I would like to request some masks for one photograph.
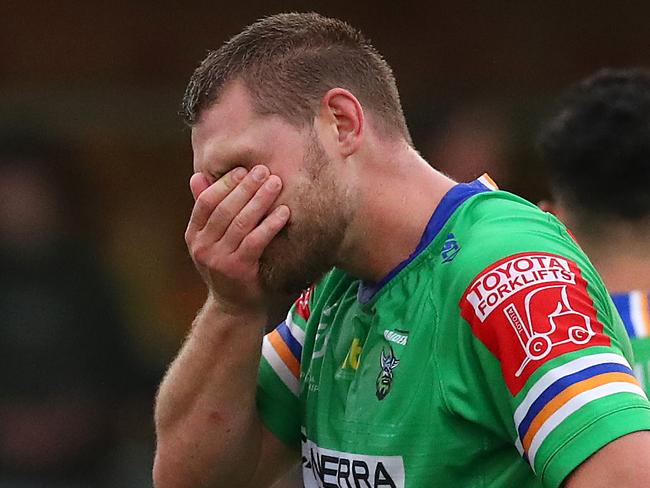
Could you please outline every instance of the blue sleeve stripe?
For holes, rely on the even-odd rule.
[[[288,347],[291,352],[300,363],[301,359],[302,351],[302,346],[298,341],[292,334],[286,323],[287,322],[282,322],[276,329]]]
[[[567,388],[574,384],[594,376],[605,373],[618,372],[627,373],[633,376],[632,370],[625,365],[614,363],[604,363],[595,365],[569,375],[562,377],[550,385],[531,405],[527,413],[518,428],[518,432],[521,439],[523,439],[530,425],[539,412],[555,397]]]

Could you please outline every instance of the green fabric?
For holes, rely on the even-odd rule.
[[[634,357],[634,364],[635,372],[645,391],[650,393],[650,337],[639,337],[630,339],[632,346]]]
[[[521,404],[534,396],[546,378],[585,359],[599,363],[601,357],[631,361],[631,348],[622,324],[601,281],[588,260],[558,221],[516,196],[501,191],[480,193],[468,199],[456,210],[426,248],[364,304],[358,300],[360,282],[340,270],[333,270],[318,284],[309,298],[310,313],[307,321],[292,309],[291,324],[305,333],[301,359],[299,392],[294,394],[278,380],[267,350],[261,362],[259,407],[264,422],[280,438],[295,446],[302,432],[303,472],[305,487],[430,487],[439,486],[509,488],[559,486],[567,475],[585,459],[607,443],[627,433],[650,428],[647,400],[636,391],[615,392],[626,372],[599,376],[614,392],[598,397],[596,387],[587,390],[596,397],[563,418],[545,437],[535,452],[534,471],[515,446],[518,435],[514,417]],[[555,270],[548,288],[536,284],[513,295],[520,303],[530,290],[539,289],[547,307],[558,305],[543,316],[553,317],[563,335],[583,316],[565,308],[568,302],[581,311],[595,310],[589,324],[594,333],[585,344],[555,345],[547,358],[528,361],[519,377],[502,368],[523,353],[505,314],[493,312],[483,324],[467,319],[474,312],[467,295],[486,269],[505,258],[506,265],[523,252],[537,255],[528,261],[546,266],[555,255],[574,265],[576,284],[567,284],[564,272]],[[460,250],[451,260],[444,252],[452,236]],[[548,427],[568,407],[542,424]]]

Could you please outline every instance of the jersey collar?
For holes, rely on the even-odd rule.
[[[485,174],[479,178],[469,183],[461,183],[454,186],[445,194],[435,209],[416,248],[409,257],[400,263],[377,283],[361,281],[357,296],[360,303],[367,304],[380,290],[384,286],[421,253],[435,238],[457,208],[469,198],[480,193],[498,189],[496,185],[488,175]]]

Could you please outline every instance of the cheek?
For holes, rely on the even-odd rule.
[[[276,206],[282,204],[286,205],[291,209],[300,205],[308,196],[308,182],[302,178],[297,178],[294,176],[282,179],[283,185],[281,190],[273,205]]]

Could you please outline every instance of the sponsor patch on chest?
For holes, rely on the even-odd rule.
[[[603,326],[597,320],[594,305],[587,291],[587,282],[582,278],[580,270],[574,262],[560,256],[542,253],[521,253],[502,259],[479,274],[467,288],[460,302],[461,314],[470,323],[473,332],[500,361],[506,384],[513,395],[519,392],[530,375],[544,362],[565,353],[595,345],[609,345],[609,338],[603,334]]]
[[[404,464],[402,456],[372,456],[352,453],[322,448],[307,438],[302,445],[303,481],[305,488],[355,488],[359,487],[368,488],[404,488],[405,482]]]

